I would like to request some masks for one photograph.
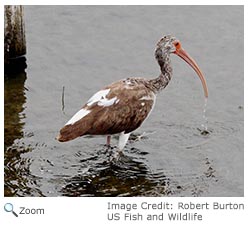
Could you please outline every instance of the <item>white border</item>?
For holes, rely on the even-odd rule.
[[[184,0],[167,0],[169,1],[161,0],[108,0],[85,0],[84,2],[81,0],[73,0],[69,1],[63,0],[35,0],[37,1],[31,0],[2,0],[1,6],[2,5],[248,5],[248,0],[231,0],[227,1],[223,0],[210,0],[212,1],[206,0],[202,1],[198,0],[191,0],[188,2]]]
[[[238,223],[241,225],[248,225],[250,221],[247,213],[251,213],[250,208],[250,193],[251,189],[250,182],[250,137],[249,133],[250,119],[250,97],[250,69],[246,66],[250,64],[250,59],[248,55],[250,48],[250,43],[251,37],[250,33],[251,9],[249,2],[241,0],[237,1],[230,0],[226,1],[217,0],[208,1],[190,0],[189,5],[245,5],[244,10],[245,14],[245,29],[244,33],[245,41],[245,69],[244,85],[245,91],[245,103],[244,107],[245,113],[244,136],[245,140],[244,144],[245,150],[244,169],[245,167],[245,194],[244,198],[163,198],[72,198],[66,198],[62,197],[54,198],[13,198],[3,197],[4,191],[4,158],[3,154],[4,146],[4,128],[4,108],[0,109],[1,121],[1,138],[2,151],[1,155],[2,169],[0,175],[1,184],[0,189],[1,194],[0,209],[0,213],[1,225],[33,225],[37,222],[40,224],[74,225],[78,224],[89,225],[96,225],[99,223],[103,225],[126,225],[129,223],[134,223],[138,225],[146,225],[146,222],[106,222],[107,206],[107,201],[122,202],[140,202],[145,199],[150,202],[165,201],[175,203],[179,201],[207,202],[219,201],[220,202],[232,202],[245,203],[245,211],[202,211],[205,220],[201,222],[173,222],[177,225],[190,225],[194,224],[203,225],[216,225],[224,223],[224,225],[230,225]],[[3,20],[4,16],[4,5],[18,4],[27,5],[82,5],[83,1],[79,0],[66,1],[50,0],[42,1],[26,0],[20,1],[16,0],[8,1],[2,0],[0,4],[1,9],[0,11],[1,19],[0,30],[4,31],[4,24]],[[10,216],[12,214],[4,212],[3,207],[6,202],[12,202],[17,206],[25,205],[29,207],[44,207],[46,210],[46,214],[42,216],[26,216],[17,218]],[[109,5],[167,5],[186,5],[188,1],[175,0],[169,1],[162,1],[158,0],[152,1],[125,0],[115,1],[93,1],[88,0],[83,2],[88,5],[97,5],[105,3]],[[1,106],[4,106],[4,98],[3,94],[4,86],[4,74],[3,63],[0,64],[2,74],[1,79]],[[4,38],[1,34],[1,62],[4,62]],[[159,222],[147,223],[151,225],[162,224],[171,224],[172,222],[167,221],[165,222]]]

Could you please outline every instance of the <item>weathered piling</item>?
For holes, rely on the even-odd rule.
[[[4,30],[4,52],[5,74],[15,74],[23,71],[27,67],[25,55],[26,53],[26,49],[25,28],[23,10],[23,6],[8,5],[4,7],[5,12],[4,13],[4,20],[5,18],[4,25],[5,23]]]

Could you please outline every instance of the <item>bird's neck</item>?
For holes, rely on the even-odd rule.
[[[167,86],[170,81],[172,77],[172,70],[171,61],[169,56],[164,57],[166,58],[157,59],[158,63],[160,67],[161,73],[157,78],[149,80],[149,81],[151,85],[152,90],[156,93],[160,92],[162,90]]]

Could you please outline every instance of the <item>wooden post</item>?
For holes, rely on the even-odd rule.
[[[15,74],[21,72],[23,72],[26,67],[27,67],[26,62],[25,53],[26,55],[26,46],[25,31],[23,13],[23,6],[17,6],[11,5],[9,6],[5,6],[4,9],[5,9],[4,16],[5,19],[4,24],[5,24],[4,29],[4,56],[5,70],[5,74]]]

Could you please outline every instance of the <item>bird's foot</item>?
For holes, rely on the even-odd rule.
[[[123,154],[122,150],[116,150],[115,152],[111,152],[110,159],[111,162],[116,162],[120,160],[123,155]]]
[[[111,156],[113,156],[114,152],[114,147],[113,147],[110,145],[105,144],[104,147],[104,152],[109,158],[110,160]]]
[[[149,137],[147,136],[155,133],[155,131],[152,132],[144,132],[141,134],[131,134],[130,139],[130,140],[135,142],[139,141],[143,139],[147,139]]]
[[[103,146],[107,149],[106,150],[112,149],[111,145],[109,144],[110,145],[106,144]]]

